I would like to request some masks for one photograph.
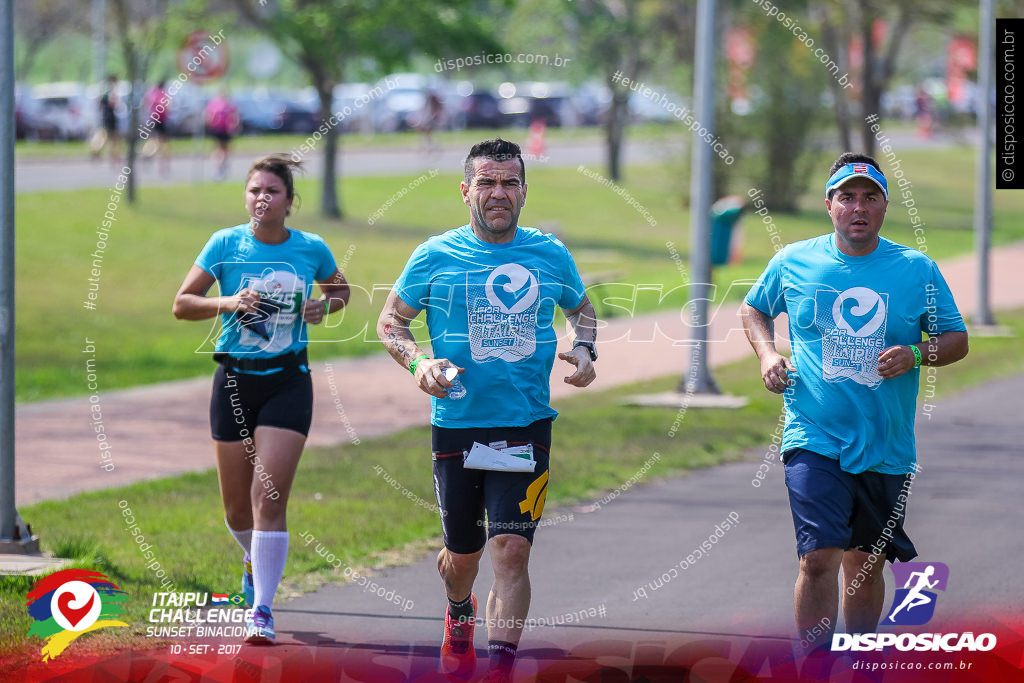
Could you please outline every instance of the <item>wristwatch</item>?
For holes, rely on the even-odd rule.
[[[598,355],[596,351],[595,344],[591,342],[581,341],[575,341],[573,345],[573,349],[581,346],[587,349],[589,353],[592,362],[598,360]]]

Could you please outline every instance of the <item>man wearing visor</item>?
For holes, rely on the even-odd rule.
[[[835,228],[832,233],[787,245],[774,256],[746,298],[741,311],[747,336],[759,359],[763,382],[769,391],[784,394],[785,426],[781,448],[800,561],[795,590],[795,615],[802,643],[827,646],[837,622],[839,568],[843,569],[842,608],[847,633],[873,632],[879,623],[884,599],[884,561],[911,561],[918,553],[903,528],[906,503],[917,467],[914,428],[921,365],[942,366],[961,360],[969,350],[966,330],[951,293],[935,263],[923,253],[879,236],[888,204],[886,180],[874,158],[846,152],[833,163],[825,189],[825,206]],[[774,317],[787,313],[792,357],[781,356],[774,343]]]

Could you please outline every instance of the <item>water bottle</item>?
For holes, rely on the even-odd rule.
[[[455,367],[448,367],[443,371],[445,377],[452,385],[448,392],[448,398],[452,400],[457,400],[461,399],[466,395],[467,391],[463,384],[458,378],[458,369]]]

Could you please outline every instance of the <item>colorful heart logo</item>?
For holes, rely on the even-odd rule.
[[[83,607],[75,608],[70,604],[77,599],[76,595],[70,592],[60,594],[57,598],[57,604],[59,612],[64,616],[73,627],[77,626],[88,615],[91,610],[96,597],[94,593],[90,594],[87,602]]]
[[[59,586],[53,594],[50,603],[50,610],[55,621],[63,628],[70,631],[83,631],[93,625],[97,620],[102,609],[101,598],[94,587],[89,583],[82,581],[69,581]]]

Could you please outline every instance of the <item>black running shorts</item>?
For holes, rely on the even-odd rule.
[[[524,427],[458,428],[432,427],[433,470],[435,493],[441,517],[445,546],[454,553],[471,554],[482,549],[488,538],[502,534],[514,534],[525,538],[532,544],[534,533],[542,515],[547,492],[552,419],[546,418]],[[535,472],[504,472],[463,468],[463,452],[471,449],[474,442],[488,445],[505,440],[508,446],[534,444]]]
[[[222,364],[215,373],[210,408],[210,417],[212,438],[217,441],[233,442],[252,437],[257,426],[266,426],[287,429],[307,435],[311,424],[313,396],[311,378],[308,371],[298,367],[284,368],[267,375],[252,374],[228,370]]]

